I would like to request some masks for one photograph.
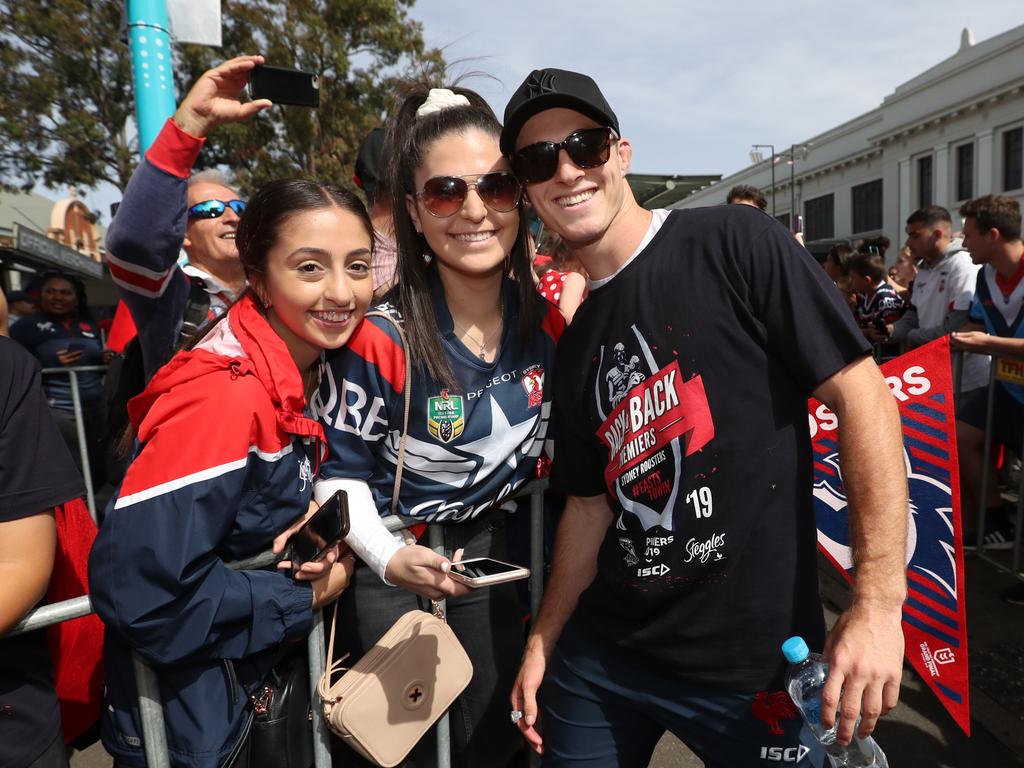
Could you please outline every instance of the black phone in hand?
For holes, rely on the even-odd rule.
[[[315,73],[272,66],[262,65],[256,67],[250,72],[249,85],[249,95],[252,100],[267,99],[276,104],[311,107],[316,109],[320,104],[320,77]]]
[[[350,523],[347,495],[344,490],[339,490],[327,500],[289,540],[289,547],[287,559],[291,560],[293,570],[297,569],[304,563],[321,559],[329,548],[339,543],[349,533]]]

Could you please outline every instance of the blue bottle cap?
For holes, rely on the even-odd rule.
[[[782,645],[782,652],[788,662],[795,664],[803,662],[809,655],[809,649],[803,638],[799,636],[794,636],[786,640]]]

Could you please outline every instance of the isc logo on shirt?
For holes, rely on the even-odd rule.
[[[672,569],[668,566],[663,564],[659,564],[649,567],[644,567],[637,569],[637,577],[660,576],[667,574]]]
[[[785,748],[776,746],[768,747],[762,747],[760,753],[761,760],[790,763],[798,763],[811,751],[806,745],[799,745],[801,746]]]

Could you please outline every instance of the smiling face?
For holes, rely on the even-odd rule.
[[[337,349],[347,342],[366,311],[372,296],[372,280],[370,272],[371,238],[363,221],[352,213],[337,207],[327,207],[300,212],[284,220],[275,233],[275,242],[267,254],[265,273],[252,276],[253,287],[267,311],[268,322],[285,342],[301,372],[313,364],[323,349]]]
[[[59,277],[52,277],[43,284],[40,291],[41,309],[48,315],[54,318],[61,319],[74,315],[77,309],[78,301],[74,286],[66,279]]]
[[[184,247],[192,263],[211,272],[220,273],[217,265],[226,262],[238,262],[238,252],[235,242],[235,235],[240,217],[230,208],[226,208],[220,217],[209,219],[194,219],[187,222]],[[207,200],[216,199],[226,203],[239,197],[237,193],[228,188],[218,184],[209,182],[199,182],[188,186],[188,208]]]
[[[613,142],[608,162],[595,168],[583,169],[574,164],[564,149],[560,150],[557,170],[554,176],[546,181],[527,185],[526,194],[532,206],[545,225],[563,238],[570,246],[579,247],[595,242],[603,236],[618,216],[627,210],[628,201],[626,177],[631,159],[631,146],[627,139],[619,139]],[[579,113],[563,107],[543,111],[533,116],[525,123],[516,140],[517,149],[542,141],[561,142],[571,133],[581,129],[601,127],[597,122]]]
[[[518,233],[519,217],[517,208],[507,212],[496,211],[486,206],[475,188],[470,185],[461,209],[446,219],[430,214],[421,199],[411,194],[406,194],[406,207],[415,228],[422,233],[437,262],[442,275],[447,271],[474,276],[484,276],[501,272],[507,254],[512,250]],[[429,179],[439,176],[459,176],[467,182],[474,182],[480,174],[498,171],[510,172],[510,167],[500,151],[497,136],[478,129],[470,129],[464,132],[447,134],[434,141],[424,154],[424,159],[413,175],[417,192]]]

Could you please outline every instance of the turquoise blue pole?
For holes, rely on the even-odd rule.
[[[140,154],[144,154],[176,107],[173,84],[170,38],[166,0],[127,0],[129,41],[131,53]]]

